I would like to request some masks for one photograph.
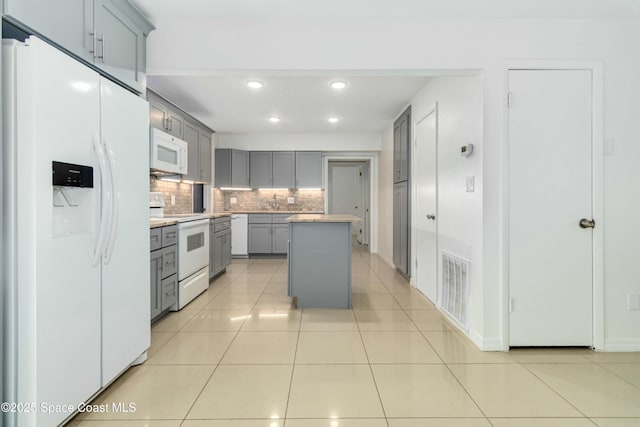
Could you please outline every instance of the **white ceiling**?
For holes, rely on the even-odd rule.
[[[148,75],[149,87],[169,99],[219,133],[354,133],[379,132],[393,120],[402,109],[425,84],[428,77],[415,75],[395,76],[356,75],[340,76],[340,73],[320,72],[315,75],[302,75],[287,71],[253,76],[223,75],[219,72],[181,69],[180,75]],[[350,0],[132,0],[151,21],[162,22],[148,41],[152,44],[161,32],[170,32],[172,23],[182,22],[206,27],[208,19],[212,27],[221,20],[287,20],[299,18],[321,20],[369,18],[390,19],[525,18],[541,19],[604,18],[640,17],[640,0]],[[327,86],[330,80],[344,76],[350,86],[340,93]],[[244,84],[249,77],[259,78],[266,84],[262,90],[251,90]],[[182,55],[203,55],[198,49],[185,49]],[[273,124],[267,120],[271,114],[281,117],[281,123]],[[342,120],[333,126],[326,119],[332,115],[337,116]],[[198,56],[191,63],[200,64]]]
[[[177,18],[181,17],[240,18],[277,18],[310,17],[328,18],[381,17],[385,18],[396,17],[425,19],[472,18],[522,18],[526,19],[605,18],[622,18],[640,15],[640,2],[636,0],[179,0],[132,0],[150,18],[163,17]]]
[[[251,89],[245,84],[249,77],[237,76],[148,76],[148,86],[180,107],[219,133],[360,133],[379,132],[389,125],[411,99],[427,83],[427,77],[352,76],[339,79],[348,83],[347,88],[337,91],[328,85],[339,76],[257,76],[257,79],[265,83],[263,89]],[[326,121],[332,115],[341,119],[336,125]],[[270,116],[277,116],[282,120],[275,124],[268,121]]]

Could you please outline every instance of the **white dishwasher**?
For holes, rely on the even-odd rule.
[[[231,254],[233,258],[248,258],[248,214],[231,214],[231,235],[232,239],[231,248]]]

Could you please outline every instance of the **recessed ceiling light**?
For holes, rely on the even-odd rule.
[[[330,83],[330,85],[333,89],[340,90],[346,88],[347,85],[346,82],[342,81],[334,81]]]
[[[280,122],[280,118],[275,116],[273,116],[269,118],[269,121],[272,123],[276,123]]]
[[[259,89],[263,87],[264,85],[264,83],[260,81],[256,80],[250,80],[246,82],[247,86],[254,89]]]
[[[331,117],[328,119],[329,123],[337,123],[340,119],[336,117]]]

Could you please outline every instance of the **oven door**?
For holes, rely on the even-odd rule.
[[[181,281],[207,266],[209,262],[209,219],[192,221],[179,223],[179,240],[178,249],[179,253],[178,264],[178,275],[179,281]]]

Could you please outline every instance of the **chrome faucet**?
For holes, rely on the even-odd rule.
[[[279,206],[278,199],[277,198],[275,192],[273,196],[274,202],[274,204],[272,205],[275,211],[276,210],[280,207]]]

